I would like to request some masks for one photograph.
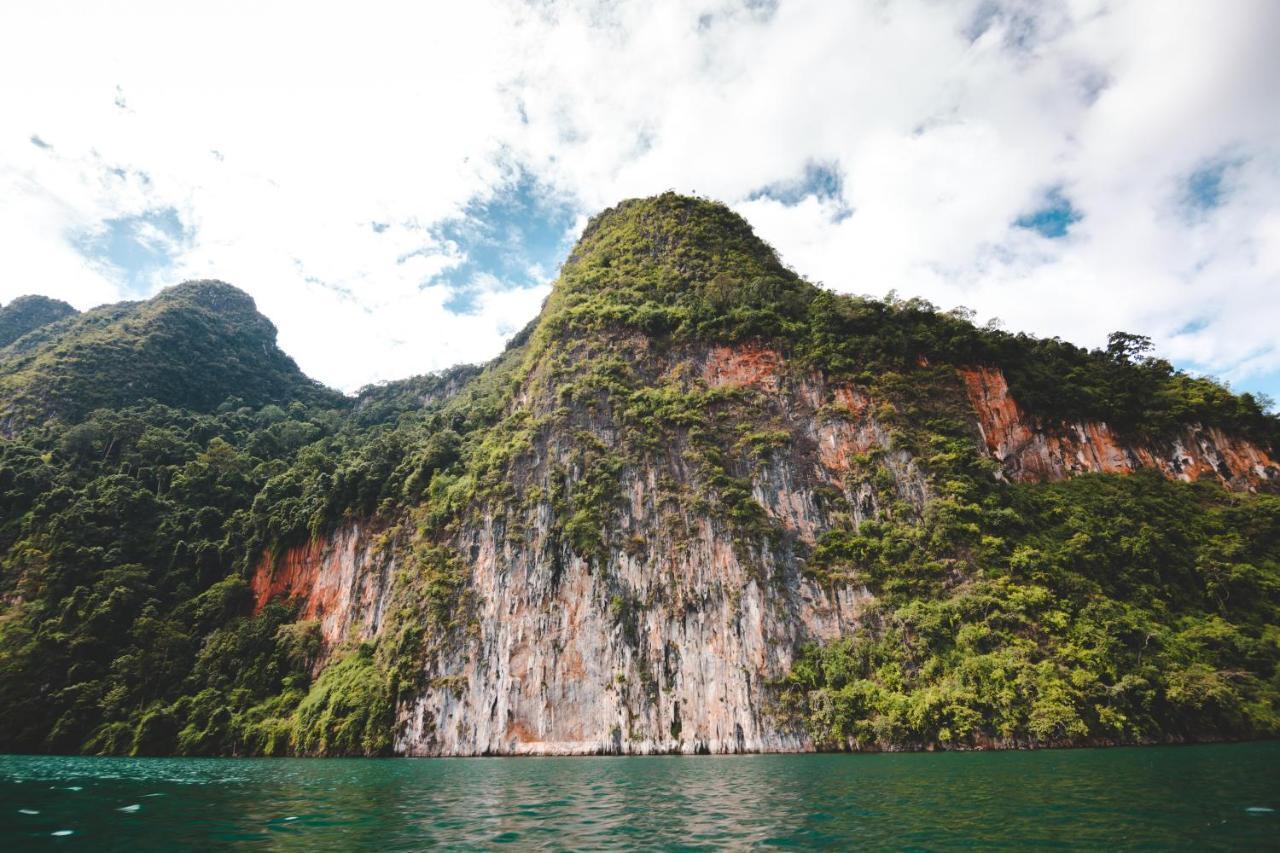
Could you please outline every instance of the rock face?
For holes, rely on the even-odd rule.
[[[706,514],[673,509],[660,482],[697,480],[683,463],[683,448],[673,448],[625,476],[625,504],[617,521],[626,547],[596,564],[564,552],[546,537],[551,506],[539,502],[525,510],[487,517],[482,527],[464,532],[461,551],[474,554],[475,638],[438,656],[434,667],[453,687],[428,691],[409,706],[399,748],[407,754],[535,754],[793,751],[811,748],[804,734],[771,718],[767,684],[787,671],[801,642],[838,637],[855,625],[868,592],[857,588],[825,589],[801,572],[788,550],[743,553],[722,523]],[[786,537],[807,544],[828,524],[818,489],[838,488],[845,455],[884,439],[864,410],[848,412],[849,421],[822,423],[816,409],[851,397],[813,377],[787,377],[775,351],[714,349],[702,356],[701,382],[707,387],[749,388],[800,439],[797,452],[773,454],[751,474],[753,495]],[[533,451],[543,462],[535,476],[545,483],[559,450],[547,445]],[[513,527],[533,531],[528,539],[512,539],[503,533]],[[602,438],[610,432],[610,424],[599,424]]]
[[[1157,468],[1168,477],[1192,482],[1206,476],[1215,478],[1230,489],[1253,491],[1263,484],[1280,482],[1280,467],[1263,451],[1247,441],[1228,435],[1218,428],[1190,425],[1177,437],[1160,446],[1125,444],[1105,423],[1087,422],[1043,424],[1030,417],[1010,394],[1004,374],[999,368],[975,367],[960,371],[985,446],[1012,480],[1022,482],[1054,481],[1085,472],[1131,473],[1141,468]]]
[[[397,752],[409,755],[764,752],[812,750],[805,732],[772,712],[769,685],[789,669],[801,644],[847,636],[872,598],[864,587],[822,584],[805,572],[803,554],[831,524],[826,496],[836,490],[859,522],[883,513],[874,491],[849,474],[868,453],[879,453],[902,503],[920,509],[928,496],[926,483],[909,454],[891,450],[890,436],[876,414],[879,403],[858,389],[790,368],[780,352],[758,347],[715,347],[660,359],[633,339],[631,357],[657,375],[685,370],[687,387],[743,393],[787,438],[781,446],[740,470],[778,535],[775,545],[744,549],[722,520],[689,500],[673,500],[671,482],[697,487],[687,444],[664,447],[624,470],[624,500],[614,521],[621,546],[594,560],[578,555],[552,534],[553,503],[547,498],[509,502],[456,533],[455,548],[469,559],[471,607],[465,626],[433,644],[422,691],[401,707]],[[1212,429],[1192,428],[1166,448],[1124,446],[1104,423],[1038,425],[1013,400],[1000,370],[976,367],[959,373],[973,411],[974,434],[1015,481],[1057,480],[1083,472],[1128,472],[1154,466],[1170,477],[1216,476],[1231,488],[1248,489],[1277,478],[1276,466],[1261,449]],[[319,619],[327,645],[375,637],[383,626],[404,539],[355,524],[263,562],[252,580],[258,607],[277,595],[302,597],[302,618]],[[579,483],[586,475],[558,431],[543,431],[525,455],[521,494],[551,494],[558,471]],[[621,443],[616,416],[597,414],[581,425],[610,452]],[[536,415],[555,403],[540,394],[536,371],[512,402]]]
[[[365,640],[379,633],[387,605],[396,564],[396,552],[393,535],[371,531],[366,525],[353,523],[327,536],[287,550],[275,558],[265,557],[250,580],[257,612],[276,596],[302,599],[302,608],[298,618],[318,621],[326,645],[329,650],[346,639]]]
[[[383,529],[409,532],[381,538],[359,523],[261,564],[252,582],[260,606],[279,594],[301,597],[303,616],[320,620],[330,649],[347,640],[380,637],[378,651],[395,655],[396,751],[407,755],[697,753],[810,750],[815,746],[801,723],[775,706],[776,688],[806,646],[879,630],[877,603],[858,571],[823,561],[861,531],[920,527],[938,505],[956,507],[957,482],[931,477],[958,456],[977,474],[1017,482],[1055,481],[1086,472],[1128,473],[1147,467],[1186,481],[1213,476],[1230,489],[1255,490],[1277,486],[1277,466],[1264,450],[1218,429],[1190,425],[1163,446],[1128,443],[1104,423],[1043,423],[1018,406],[1000,369],[965,365],[978,356],[973,330],[915,308],[830,299],[797,280],[741,220],[717,206],[665,197],[625,204],[593,221],[569,259],[540,317],[501,358],[454,388],[427,380],[370,391],[364,405],[370,412],[440,392],[437,428],[465,430],[470,416],[482,425],[459,440],[466,465],[434,480],[418,505],[399,508]],[[962,583],[961,576],[940,563],[938,584]],[[916,340],[929,340],[949,358],[939,359]],[[915,322],[936,324],[928,335],[909,326]],[[770,338],[759,329],[799,329]],[[449,400],[466,402],[466,417]]]
[[[875,417],[871,401],[854,389],[788,370],[782,355],[769,349],[716,347],[668,360],[652,370],[674,370],[689,359],[698,365],[689,387],[749,394],[788,435],[788,444],[750,467],[750,489],[777,533],[777,545],[743,550],[722,520],[672,498],[671,482],[697,486],[686,445],[663,448],[624,474],[623,500],[615,520],[622,546],[598,561],[579,556],[552,535],[552,503],[544,498],[486,513],[481,523],[458,532],[456,551],[469,556],[474,608],[466,630],[439,643],[428,667],[427,689],[404,708],[397,750],[408,755],[536,754],[800,751],[813,748],[804,732],[772,716],[768,683],[786,673],[801,643],[838,638],[856,625],[869,594],[863,587],[825,587],[804,572],[801,555],[830,524],[824,491],[838,490],[862,514],[876,514],[875,496],[865,487],[845,483],[854,456],[876,448],[888,452],[889,437]],[[252,581],[259,607],[279,593],[304,597],[303,616],[321,620],[327,642],[378,632],[395,563],[357,526],[263,562]],[[547,432],[530,451],[523,493],[550,493],[558,470],[582,478],[557,432]],[[904,500],[921,506],[927,488],[908,455],[889,453]],[[603,443],[617,442],[617,423],[602,416],[589,425]],[[536,376],[516,404],[537,411],[553,404],[538,396]],[[641,342],[632,342],[637,363],[656,364]]]

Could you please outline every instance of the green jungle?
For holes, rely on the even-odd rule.
[[[1216,477],[1185,483],[1149,469],[1129,475],[1087,473],[1054,483],[1010,482],[978,438],[955,368],[980,365],[1003,369],[1013,398],[1041,424],[1098,420],[1132,443],[1168,442],[1190,423],[1215,427],[1278,457],[1280,424],[1268,401],[1174,369],[1141,335],[1117,332],[1098,350],[975,324],[967,309],[943,310],[922,300],[846,296],[800,279],[725,206],[670,194],[622,203],[591,221],[538,316],[494,361],[339,394],[308,379],[276,345],[276,330],[243,292],[217,281],[184,282],[148,300],[76,312],[61,303],[29,296],[0,309],[0,751],[148,755],[384,755],[393,753],[400,705],[422,685],[424,652],[441,630],[465,630],[470,570],[452,535],[483,507],[506,501],[547,501],[562,550],[597,565],[630,544],[614,530],[622,476],[678,438],[689,445],[697,481],[672,490],[683,511],[715,517],[744,553],[773,552],[825,586],[864,585],[875,599],[858,629],[835,641],[805,644],[773,686],[773,713],[803,729],[819,749],[960,748],[1223,740],[1280,736],[1280,494],[1270,487],[1229,491]],[[884,451],[869,452],[848,476],[877,494],[877,515],[857,522],[840,493],[829,495],[831,525],[810,543],[789,538],[751,495],[754,468],[793,443],[753,394],[654,378],[627,343],[637,340],[672,363],[713,345],[760,345],[784,354],[788,371],[814,371],[874,398],[895,450],[908,452],[929,485],[922,507],[901,499]],[[318,625],[284,597],[255,612],[249,580],[257,564],[353,519],[379,519],[404,531],[414,555],[396,580],[395,608],[379,637],[326,652]],[[526,488],[518,475],[537,440],[569,442],[592,473],[551,495]],[[621,426],[612,447],[574,430],[581,417],[606,408]],[[557,407],[538,416],[520,404],[522,390],[541,383]],[[619,594],[611,605],[620,624],[643,603]]]

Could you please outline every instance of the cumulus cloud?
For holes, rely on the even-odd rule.
[[[281,342],[312,375],[344,388],[491,356],[533,314],[584,216],[625,197],[674,189],[721,198],[744,214],[799,273],[843,292],[920,295],[946,308],[962,303],[1013,328],[1097,346],[1117,327],[1149,334],[1177,364],[1225,376],[1239,387],[1280,392],[1280,53],[1280,6],[1263,0],[1230,3],[976,0],[943,4],[921,0],[855,3],[743,0],[530,3],[497,0],[464,4],[225,4],[206,6],[10,3],[0,13],[0,193],[0,300],[37,290],[86,306],[148,292],[188,276],[219,276],[247,289],[281,329]]]

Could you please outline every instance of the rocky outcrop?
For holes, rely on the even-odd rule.
[[[467,602],[429,643],[421,690],[400,707],[396,751],[409,755],[711,753],[805,751],[814,747],[804,730],[773,708],[771,684],[788,671],[802,645],[850,635],[874,599],[861,585],[819,580],[805,570],[805,555],[839,513],[853,526],[888,511],[866,474],[875,465],[889,472],[895,505],[922,509],[930,494],[925,476],[909,453],[895,448],[884,422],[885,403],[861,389],[788,364],[781,352],[759,346],[709,347],[702,351],[656,354],[641,337],[612,343],[655,382],[677,376],[687,389],[748,392],[753,421],[782,437],[756,454],[725,448],[773,532],[762,540],[746,537],[706,505],[689,437],[677,434],[638,461],[628,455],[603,553],[584,557],[565,541],[552,492],[579,490],[589,474],[574,449],[592,441],[621,459],[625,432],[607,400],[577,406],[574,424],[540,430],[508,474],[513,491],[508,500],[489,504],[452,534],[450,545],[469,567]],[[973,368],[959,372],[981,439],[1012,481],[1056,480],[1086,471],[1127,472],[1149,466],[1186,480],[1210,473],[1236,489],[1275,479],[1275,465],[1260,449],[1211,428],[1190,428],[1168,447],[1127,446],[1104,424],[1040,425],[1017,406],[999,369]],[[354,524],[261,563],[252,581],[258,607],[278,595],[303,597],[302,617],[319,620],[328,646],[379,635],[397,567],[410,545],[403,537]],[[510,405],[534,418],[551,418],[557,404],[542,370],[529,371]]]
[[[805,731],[779,717],[771,704],[771,682],[788,672],[801,645],[848,635],[872,597],[860,585],[825,586],[805,572],[802,554],[831,523],[823,492],[839,491],[859,516],[877,513],[874,493],[849,475],[857,455],[882,450],[907,500],[922,506],[926,490],[923,477],[907,454],[894,453],[866,395],[813,374],[792,372],[779,352],[756,347],[715,347],[683,359],[698,368],[696,388],[748,389],[758,418],[788,435],[788,441],[749,467],[750,491],[777,532],[773,545],[741,548],[742,536],[692,499],[677,499],[663,483],[681,483],[696,492],[698,475],[688,463],[689,446],[676,442],[625,473],[615,548],[602,561],[585,560],[554,540],[550,503],[494,511],[460,537],[458,551],[471,554],[477,605],[466,641],[440,651],[428,667],[438,682],[405,708],[398,750],[410,755],[759,752],[812,750]],[[532,449],[537,486],[549,489],[547,474],[567,458],[552,438]],[[615,425],[606,417],[591,424],[595,437],[606,444],[618,441]],[[537,409],[536,396],[519,398]]]
[[[1156,468],[1169,477],[1191,482],[1207,476],[1215,478],[1228,488],[1252,491],[1263,485],[1280,483],[1280,467],[1266,452],[1245,440],[1226,434],[1218,428],[1190,424],[1178,435],[1162,443],[1136,444],[1124,442],[1107,424],[1098,422],[1045,423],[1027,414],[1011,395],[1003,371],[993,367],[974,367],[959,370],[977,419],[977,424],[988,451],[1001,465],[1005,475],[1016,482],[1040,482],[1060,480],[1081,473],[1131,473],[1142,468]]]
[[[787,672],[802,644],[845,636],[856,626],[871,596],[861,585],[827,586],[805,572],[803,555],[830,523],[830,493],[840,493],[859,519],[879,512],[873,490],[851,474],[859,456],[875,449],[894,470],[904,499],[922,506],[926,493],[924,478],[909,455],[893,451],[866,395],[813,374],[791,372],[779,352],[755,348],[715,348],[671,359],[696,365],[690,387],[749,390],[761,417],[791,438],[738,470],[774,533],[750,546],[698,497],[699,477],[687,440],[678,440],[625,469],[608,552],[602,557],[583,557],[561,539],[551,500],[542,497],[492,506],[456,534],[452,547],[470,563],[470,610],[455,630],[432,643],[422,693],[402,707],[396,751],[410,755],[666,753],[800,751],[813,748],[804,730],[774,713],[770,683]],[[377,634],[388,599],[396,549],[374,547],[376,537],[354,525],[263,562],[253,580],[259,606],[278,594],[304,597],[303,616],[320,619],[328,642]],[[568,472],[568,491],[580,486],[587,472],[574,466],[573,447],[555,430],[543,432],[522,460],[522,495],[549,495],[557,472]],[[539,413],[553,406],[535,373],[511,404]],[[608,412],[584,424],[603,445],[617,449],[619,426]],[[637,351],[637,364],[652,355]]]
[[[256,613],[274,598],[301,599],[300,619],[318,621],[327,652],[346,640],[366,640],[378,634],[389,600],[397,557],[395,534],[352,523],[330,534],[288,549],[276,556],[265,555],[250,578]]]
[[[704,361],[702,374],[709,387],[751,387],[771,392],[777,392],[782,377],[783,357],[775,350],[765,347],[748,345],[736,347],[717,346],[710,349]]]
[[[663,543],[638,556],[619,554],[600,567],[573,556],[557,567],[554,551],[536,540],[521,550],[500,546],[492,523],[476,533],[475,543],[480,549],[473,580],[481,594],[475,641],[437,659],[435,668],[448,686],[431,689],[411,704],[398,746],[405,754],[542,754],[787,751],[809,748],[803,733],[771,717],[767,684],[789,668],[798,640],[836,637],[855,625],[865,590],[825,590],[803,577],[777,577],[772,566],[763,578],[741,560],[715,526],[703,520],[677,556]],[[643,485],[634,494],[643,501]]]

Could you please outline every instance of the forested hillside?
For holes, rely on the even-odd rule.
[[[294,401],[339,403],[339,397],[303,376],[292,360],[275,346],[275,329],[243,292],[220,282],[189,282],[165,290],[149,302],[109,305],[54,323],[41,324],[0,352],[0,427],[11,434],[28,425],[79,422],[96,409],[119,408],[147,399],[197,412],[208,412],[233,397],[252,407]]]
[[[68,303],[41,296],[33,295],[18,298],[0,308],[0,349],[7,347],[22,336],[41,327],[77,313]]]
[[[1280,421],[1261,400],[1173,369],[1138,335],[1118,333],[1100,350],[973,325],[971,313],[912,300],[841,295],[802,281],[725,206],[670,194],[625,202],[590,221],[539,316],[494,362],[339,395],[307,379],[275,344],[275,329],[244,293],[219,282],[187,282],[144,302],[14,320],[0,311],[0,471],[0,750],[140,754],[432,754],[1036,746],[1259,737],[1280,734]]]

